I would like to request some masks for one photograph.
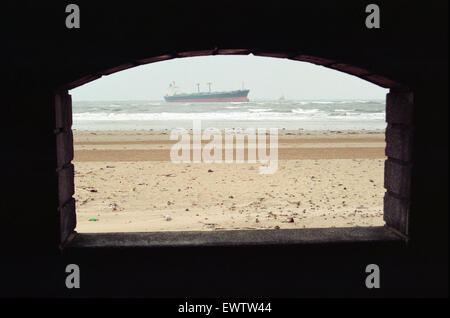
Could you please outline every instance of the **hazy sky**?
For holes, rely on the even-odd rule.
[[[189,93],[197,91],[196,83],[200,83],[201,91],[208,91],[207,82],[212,82],[212,90],[231,90],[240,89],[243,82],[246,89],[250,89],[249,99],[278,99],[282,94],[287,99],[297,99],[301,100],[316,99],[384,99],[388,90],[353,76],[313,64],[285,59],[252,56],[219,56],[198,57],[174,59],[140,66],[109,75],[71,90],[73,100],[163,100],[163,96],[167,93],[170,82],[175,81],[184,93]]]

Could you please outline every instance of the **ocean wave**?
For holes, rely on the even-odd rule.
[[[274,110],[270,108],[265,109],[259,108],[255,108],[257,109],[248,109],[248,111],[253,112],[266,112]]]
[[[337,112],[344,112],[355,111],[355,109],[335,109],[332,111]]]
[[[290,121],[327,120],[333,121],[338,120],[385,120],[385,112],[373,113],[361,113],[349,112],[336,115],[332,115],[332,113],[314,110],[293,110],[293,112],[274,112],[270,111],[256,112],[211,112],[189,113],[172,113],[168,112],[154,113],[94,113],[90,112],[80,113],[75,113],[73,118],[74,122],[95,121],[178,121],[199,119],[204,120],[237,121]]]
[[[306,109],[299,108],[295,109],[292,109],[291,111],[292,113],[303,114],[311,114],[320,112],[320,110],[318,109]]]
[[[312,101],[311,104],[334,104],[337,102],[329,101]]]
[[[332,104],[336,104],[336,102],[330,101],[298,101],[300,102],[295,102],[295,104],[306,105],[313,105],[311,104],[321,105]]]

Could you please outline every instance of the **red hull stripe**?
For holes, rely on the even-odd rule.
[[[247,102],[250,100],[246,97],[245,96],[241,97],[237,97],[219,98],[215,98],[195,99],[184,99],[170,100],[167,102],[182,102],[186,103],[193,102]]]

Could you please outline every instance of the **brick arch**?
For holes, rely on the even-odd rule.
[[[178,58],[214,55],[249,55],[282,58],[311,63],[353,75],[377,85],[390,89],[386,101],[386,119],[387,123],[386,136],[386,154],[384,184],[386,191],[384,199],[384,218],[387,227],[408,240],[409,230],[409,214],[411,203],[410,197],[412,161],[412,133],[413,129],[412,112],[414,104],[413,93],[407,86],[367,68],[327,58],[293,52],[267,51],[240,49],[216,49],[214,50],[202,50],[160,55],[143,59],[133,59],[128,62],[119,61],[117,66],[107,67],[102,71],[86,75],[61,86],[55,93],[55,100],[57,159],[58,189],[58,213],[60,232],[60,238],[59,243],[61,248],[74,237],[76,224],[75,202],[73,198],[74,190],[74,167],[71,162],[73,158],[72,107],[71,97],[67,90],[75,88],[104,76],[141,65]]]
[[[401,83],[365,66],[359,66],[354,63],[350,63],[347,61],[340,61],[336,59],[321,57],[314,55],[305,54],[281,50],[279,51],[241,49],[215,49],[213,50],[202,50],[186,51],[174,53],[164,54],[142,59],[130,59],[130,61],[124,61],[118,62],[118,65],[107,67],[100,71],[96,71],[77,79],[70,81],[60,87],[63,89],[72,89],[97,79],[103,76],[112,74],[124,70],[138,66],[178,58],[218,55],[247,55],[251,54],[258,56],[280,58],[284,58],[296,61],[306,62],[325,67],[352,75],[377,85],[385,88],[407,90],[407,86]]]

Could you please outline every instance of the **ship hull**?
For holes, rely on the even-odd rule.
[[[246,97],[230,97],[228,98],[212,98],[192,99],[184,99],[168,100],[166,99],[167,102],[179,102],[183,103],[194,102],[247,102],[250,100]]]
[[[248,102],[249,100],[247,96],[250,90],[240,90],[238,91],[225,92],[209,93],[185,94],[181,94],[170,96],[165,96],[164,98],[166,102],[179,102],[183,103],[196,102]]]

